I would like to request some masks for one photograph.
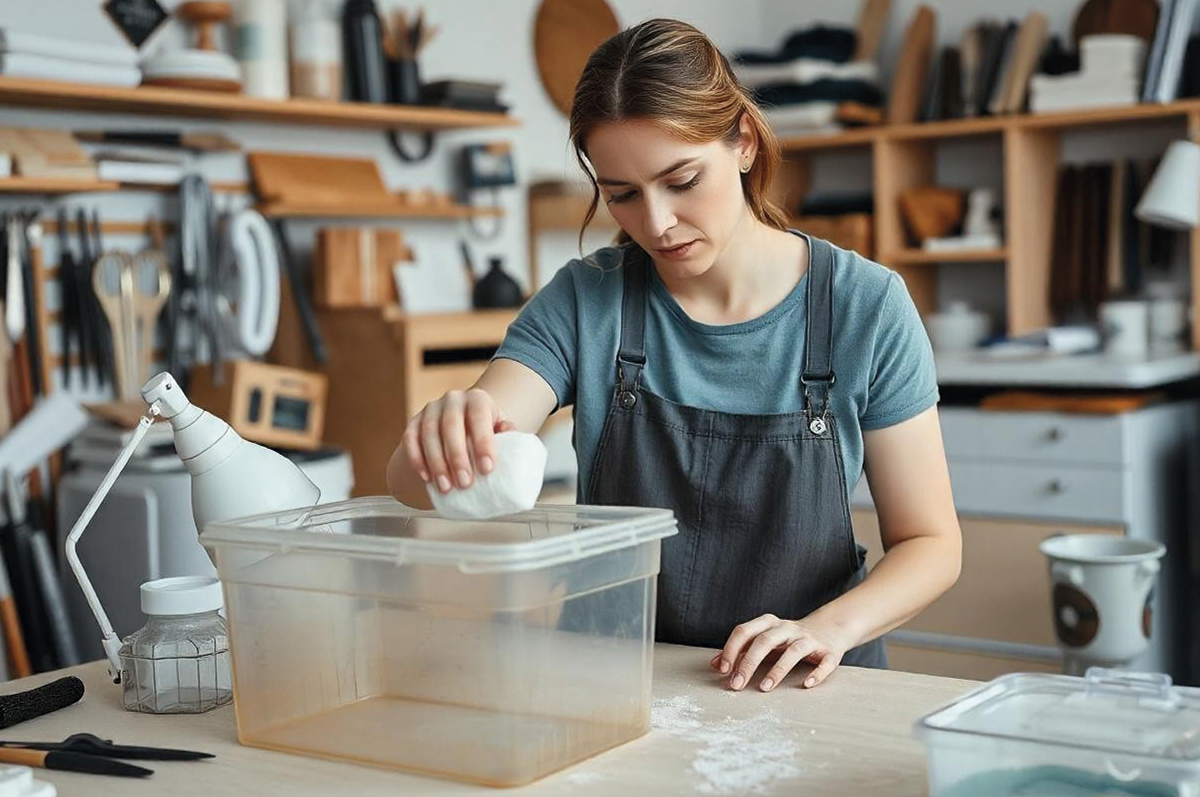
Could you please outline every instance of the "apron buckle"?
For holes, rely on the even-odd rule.
[[[621,407],[627,410],[632,408],[637,402],[636,390],[640,389],[640,381],[642,370],[645,364],[645,356],[638,358],[634,357],[618,356],[617,385],[618,399]],[[632,387],[628,386],[625,369],[627,367],[634,369],[634,375]]]
[[[824,434],[828,428],[829,400],[830,386],[836,381],[834,376],[831,372],[827,378],[808,379],[802,376],[801,380],[804,387],[805,410],[809,418],[809,429],[811,433],[818,436]],[[822,405],[819,413],[813,414],[813,391],[810,385],[814,384],[823,384],[825,388],[821,396]]]

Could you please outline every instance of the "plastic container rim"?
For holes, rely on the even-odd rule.
[[[1053,674],[1010,673],[983,684],[919,719],[914,724],[914,735],[929,745],[932,741],[930,737],[940,734],[952,735],[962,739],[969,738],[1006,741],[1036,747],[1129,756],[1193,769],[1200,766],[1200,757],[1189,758],[1165,756],[1155,752],[1132,750],[1094,744],[1035,739],[1015,734],[940,726],[933,723],[933,719],[952,709],[957,709],[961,712],[974,707],[966,704],[980,702],[987,693],[996,690],[1012,681],[1031,678],[1056,682],[1073,681],[1078,680],[1072,676]]]
[[[441,542],[360,535],[326,534],[296,528],[303,524],[320,524],[324,516],[339,515],[338,521],[364,516],[444,519],[434,511],[412,509],[388,497],[372,497],[319,505],[310,509],[290,510],[297,515],[295,522],[283,527],[253,527],[253,523],[289,515],[286,510],[209,523],[199,537],[205,548],[236,547],[334,555],[362,560],[389,561],[397,565],[420,564],[454,567],[465,573],[480,573],[533,570],[583,559],[677,534],[676,521],[670,509],[593,506],[583,507],[590,516],[612,515],[612,525],[539,540],[505,543]],[[493,519],[494,522],[543,522],[564,516],[580,516],[579,504],[538,504],[530,511]]]

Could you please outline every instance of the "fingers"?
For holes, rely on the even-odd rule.
[[[471,441],[479,473],[486,474],[493,470],[495,457],[494,433],[501,422],[499,409],[487,394],[481,390],[471,390],[466,393],[466,428]]]
[[[441,441],[450,470],[450,479],[459,489],[469,487],[473,479],[473,469],[467,442],[466,416],[466,395],[460,391],[451,391],[444,396],[444,409],[440,419]]]
[[[788,629],[781,624],[777,624],[755,637],[734,669],[730,681],[730,686],[734,691],[739,690],[749,683],[764,658],[774,650],[788,642]]]
[[[744,649],[760,634],[780,622],[778,618],[773,615],[767,614],[737,626],[731,634],[720,654],[711,663],[722,675],[730,673],[735,663],[742,655]]]
[[[445,457],[442,442],[442,401],[430,403],[422,412],[419,423],[419,438],[430,478],[442,493],[448,493],[452,488],[449,467]]]
[[[805,637],[791,642],[777,661],[760,683],[759,688],[763,691],[769,691],[779,684],[796,665],[819,649],[818,643],[812,637]]]
[[[827,651],[818,665],[804,681],[804,688],[811,688],[823,683],[834,670],[839,666],[840,662],[841,656]]]
[[[469,487],[475,478],[476,465],[481,474],[491,473],[495,463],[494,433],[514,430],[516,426],[503,417],[498,406],[485,391],[475,389],[465,392],[452,390],[440,399],[429,404],[409,422],[402,441],[410,464],[424,482],[434,482],[443,494],[453,489]]]
[[[426,462],[420,440],[420,413],[409,420],[402,438],[402,442],[408,461],[414,472],[418,474],[422,481],[428,483],[430,479],[429,467]]]

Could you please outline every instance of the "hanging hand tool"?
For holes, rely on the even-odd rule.
[[[322,365],[327,363],[327,355],[321,331],[312,305],[309,299],[308,289],[303,280],[292,252],[281,220],[276,219],[273,224],[282,265],[288,277],[290,289],[316,362]]]
[[[170,273],[162,253],[155,250],[147,250],[135,255],[119,251],[106,252],[98,261],[93,277],[93,287],[111,326],[115,354],[117,395],[120,401],[138,397],[141,384],[149,377],[156,324],[159,312],[166,301],[170,290]]]
[[[76,293],[80,298],[81,316],[87,328],[88,359],[92,366],[95,383],[102,388],[107,384],[107,376],[103,358],[104,348],[102,343],[104,332],[101,312],[93,293],[90,289],[95,260],[99,253],[92,250],[86,213],[83,208],[78,208],[76,215],[76,232],[79,237],[80,247],[80,269],[75,282],[82,289]]]
[[[108,325],[104,323],[102,311],[97,313],[97,323],[102,332],[101,341],[103,365],[107,373],[107,380],[115,383],[115,367],[114,342]],[[98,209],[92,208],[91,223],[87,228],[91,243],[91,247],[94,254],[93,265],[93,273],[95,269],[95,262],[104,254],[105,250],[102,235],[100,218]]]
[[[280,304],[280,265],[273,232],[263,216],[253,209],[245,209],[233,215],[229,222],[229,242],[236,268],[238,293],[234,296],[221,295],[221,308],[228,319],[231,336],[236,346],[252,357],[260,357],[268,351],[275,338]]]
[[[68,388],[70,384],[72,349],[78,345],[81,376],[84,365],[76,299],[76,289],[74,283],[75,262],[70,246],[66,228],[68,223],[66,209],[60,206],[57,213],[58,261],[58,273],[60,293],[61,369],[64,388]]]
[[[32,388],[34,397],[46,395],[49,386],[44,384],[44,372],[41,366],[43,354],[40,328],[37,322],[38,310],[35,294],[35,281],[42,275],[34,274],[35,252],[41,246],[42,228],[38,220],[41,208],[33,208],[26,211],[22,219],[21,238],[23,256],[21,261],[23,297],[26,319],[34,319],[34,324],[27,323],[28,355]]]

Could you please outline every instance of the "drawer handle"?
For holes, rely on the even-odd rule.
[[[1059,479],[1054,479],[1049,482],[1047,490],[1051,495],[1060,495],[1066,493],[1066,485]]]
[[[1063,439],[1064,435],[1060,428],[1056,427],[1052,427],[1048,431],[1046,435],[1047,442],[1057,442]]]

